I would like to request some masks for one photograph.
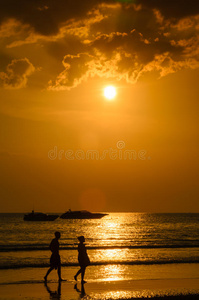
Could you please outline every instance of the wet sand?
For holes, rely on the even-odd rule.
[[[67,281],[60,284],[56,282],[50,282],[46,284],[43,282],[36,281],[30,282],[19,282],[16,284],[9,284],[1,285],[1,299],[7,300],[16,299],[25,299],[29,300],[34,299],[39,299],[43,300],[50,299],[60,299],[64,300],[85,298],[83,299],[116,299],[138,299],[142,298],[163,299],[161,298],[170,299],[199,299],[199,293],[196,292],[199,286],[199,280],[193,279],[183,280],[173,279],[171,280],[156,280],[122,281],[100,282],[89,282],[83,285],[82,287],[80,283],[71,282]]]
[[[97,272],[96,267],[90,267],[90,273],[88,272],[86,278],[89,281],[82,287],[80,281],[76,282],[72,279],[77,268],[73,267],[69,268],[62,268],[63,277],[67,280],[59,284],[57,280],[57,275],[54,270],[53,273],[49,278],[49,280],[46,285],[43,280],[43,276],[46,272],[46,268],[32,269],[0,270],[0,280],[1,300],[22,299],[30,300],[35,299],[41,300],[52,299],[68,300],[89,299],[101,300],[114,299],[149,299],[182,299],[186,300],[191,299],[199,299],[199,278],[180,278],[140,279],[113,279],[107,280],[91,278],[90,274],[93,274],[94,271]]]

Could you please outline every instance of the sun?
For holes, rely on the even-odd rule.
[[[104,96],[109,100],[111,100],[115,98],[116,94],[116,90],[114,86],[107,86],[104,90]]]

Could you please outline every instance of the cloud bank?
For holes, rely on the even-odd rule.
[[[22,48],[29,44],[42,45],[48,53],[62,65],[62,72],[52,75],[50,81],[46,82],[47,89],[56,90],[71,89],[90,77],[98,76],[120,80],[124,78],[127,82],[134,83],[142,76],[153,71],[157,72],[157,78],[176,72],[184,68],[199,68],[199,2],[195,0],[186,1],[176,0],[148,0],[126,1],[101,1],[97,0],[73,1],[59,0],[55,2],[47,0],[29,1],[22,0],[18,2],[12,0],[3,2],[0,17],[0,39],[4,41],[5,49]],[[13,59],[6,72],[0,72],[1,84],[5,87],[23,87],[27,81],[28,76],[34,71],[30,56],[26,59]],[[18,66],[23,63],[25,67],[17,77]],[[38,66],[43,66],[41,61]]]

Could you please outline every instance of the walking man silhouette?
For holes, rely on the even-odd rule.
[[[60,281],[64,280],[61,277],[61,262],[59,252],[59,240],[61,235],[60,232],[57,231],[53,234],[55,234],[55,238],[51,240],[50,246],[49,246],[52,253],[50,259],[50,267],[47,272],[45,276],[44,275],[44,280],[47,281],[47,278],[50,273],[53,269],[57,270],[59,281]]]

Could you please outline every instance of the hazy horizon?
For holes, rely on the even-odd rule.
[[[101,213],[105,213],[112,214],[110,213],[117,214],[136,214],[199,214],[199,212],[166,212],[155,212],[151,211],[147,212],[141,211],[91,211],[94,212]],[[44,211],[34,210],[35,213],[39,213],[41,212],[47,214],[62,214],[67,211],[66,210],[61,212],[55,211]],[[15,212],[11,211],[10,212],[6,211],[4,212],[0,212],[0,214],[26,214],[31,213],[32,210],[28,210],[30,211],[19,212]],[[78,212],[78,209],[77,210]]]

